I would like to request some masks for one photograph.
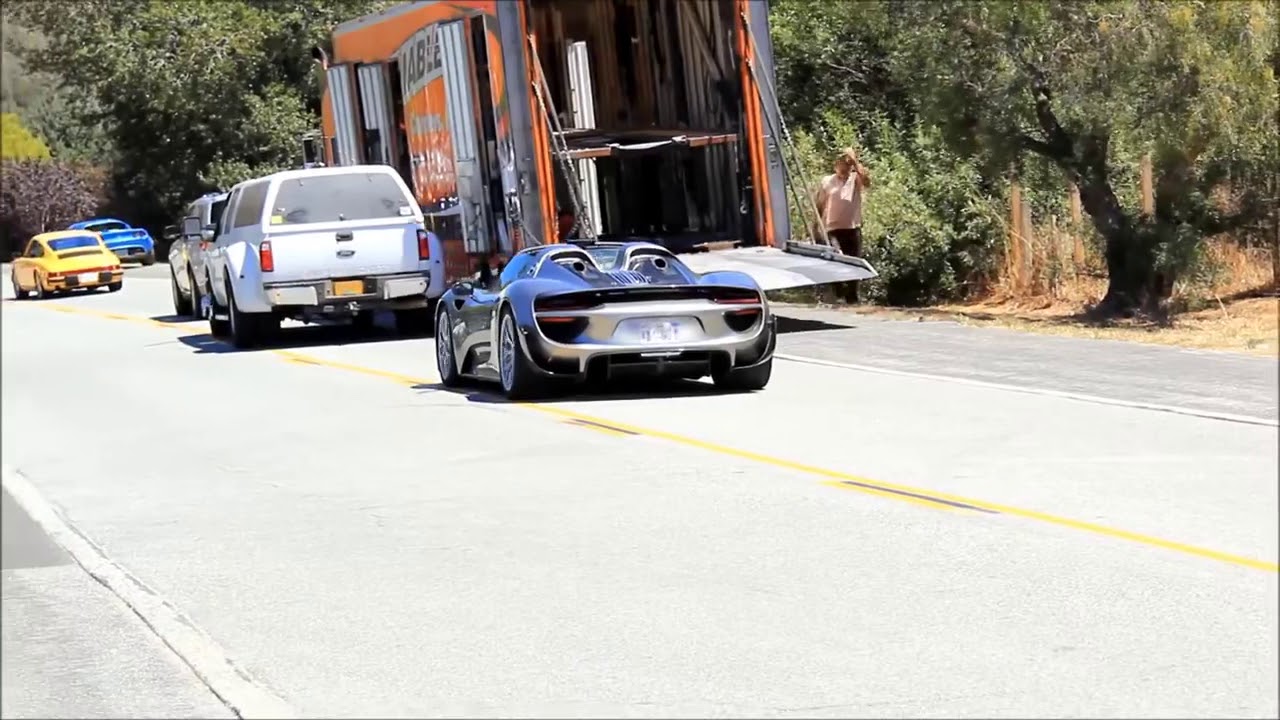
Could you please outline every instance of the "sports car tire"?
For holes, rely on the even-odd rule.
[[[171,270],[171,293],[175,316],[185,317],[191,314],[191,301],[183,296],[176,280],[176,274]]]
[[[39,274],[34,275],[34,284],[33,295],[36,300],[45,300],[51,293],[45,289],[44,284]]]
[[[713,373],[713,381],[716,386],[726,390],[739,391],[751,391],[763,389],[768,383],[771,377],[772,357],[761,364],[746,368],[722,370]]]
[[[511,400],[529,400],[538,398],[545,393],[547,383],[531,366],[519,341],[514,315],[509,308],[504,308],[501,315],[498,348],[500,382],[507,398]]]
[[[107,285],[108,292],[112,293],[117,292],[121,290],[123,286],[123,282],[114,282]]]
[[[146,266],[150,266],[156,263],[156,259],[154,253],[147,253],[142,257],[140,261],[141,265]]]
[[[11,274],[11,282],[14,293],[15,299],[26,299],[29,295],[28,291],[22,289],[17,280],[16,275]]]
[[[461,384],[461,377],[458,369],[447,310],[440,306],[437,315],[435,334],[437,366],[441,384],[446,387],[456,387]]]

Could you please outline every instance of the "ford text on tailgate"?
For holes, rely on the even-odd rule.
[[[272,283],[367,277],[426,272],[429,266],[424,232],[413,211],[414,201],[389,173],[369,172],[320,175],[282,180],[267,213],[267,226],[263,242],[269,244],[271,263],[269,279]]]

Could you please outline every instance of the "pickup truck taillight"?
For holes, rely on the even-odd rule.
[[[274,262],[271,245],[270,241],[263,240],[260,245],[259,252],[260,267],[262,272],[274,272]]]
[[[430,245],[428,232],[420,227],[417,231],[418,255],[420,261],[425,261],[430,259]]]

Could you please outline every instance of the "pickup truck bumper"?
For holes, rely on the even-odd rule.
[[[311,308],[328,312],[343,310],[370,310],[388,308],[400,309],[427,306],[426,292],[429,285],[429,273],[412,273],[408,274],[343,279],[306,281],[264,284],[264,294],[269,304],[276,308]]]

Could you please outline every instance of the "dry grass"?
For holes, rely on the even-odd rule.
[[[949,318],[968,324],[994,326],[1048,334],[1136,341],[1192,348],[1222,350],[1280,357],[1280,298],[1273,256],[1267,248],[1243,249],[1229,241],[1211,241],[1207,247],[1210,275],[1195,282],[1176,286],[1172,304],[1178,312],[1166,324],[1140,320],[1101,322],[1089,318],[1085,311],[1103,296],[1107,284],[1091,255],[1072,242],[1055,237],[1042,245],[1031,245],[1030,260],[1023,261],[1020,273],[1006,269],[983,298],[973,303],[944,305],[924,310],[886,309],[882,312],[926,318]],[[1051,254],[1053,248],[1062,248],[1071,255]]]

